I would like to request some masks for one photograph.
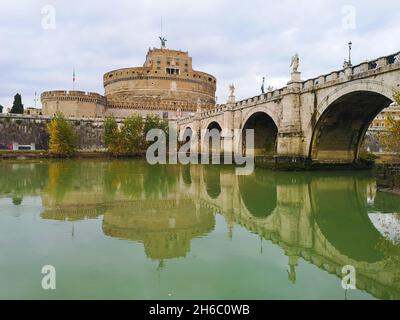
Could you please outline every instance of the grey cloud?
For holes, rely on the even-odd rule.
[[[0,5],[1,20],[0,25],[0,67],[2,74],[0,81],[0,104],[10,106],[14,93],[21,92],[26,105],[32,105],[34,92],[52,89],[70,89],[72,85],[72,68],[77,68],[77,89],[103,93],[102,82],[103,73],[116,68],[142,65],[148,47],[158,46],[161,15],[164,21],[164,31],[170,48],[186,50],[192,55],[195,68],[214,74],[218,80],[218,92],[219,102],[225,102],[229,82],[235,82],[239,99],[259,94],[262,76],[267,76],[267,82],[277,87],[285,85],[290,75],[289,64],[291,55],[297,51],[301,58],[301,69],[304,80],[340,68],[347,53],[347,43],[350,39],[354,42],[353,61],[358,62],[400,50],[397,38],[400,30],[399,20],[396,13],[397,0],[381,0],[379,7],[373,0],[353,1],[308,0],[292,1],[288,0],[274,1],[205,0],[187,1],[130,1],[126,0],[46,1],[19,1],[3,0]],[[57,17],[57,29],[45,31],[41,27],[41,7],[46,4],[55,5]],[[352,5],[356,7],[357,28],[353,30],[342,29],[341,22],[343,18],[342,9],[344,5]]]

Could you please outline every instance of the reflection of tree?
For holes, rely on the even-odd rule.
[[[173,166],[169,166],[155,165],[150,170],[148,166],[146,171],[144,175],[144,191],[147,199],[153,196],[164,196],[171,192],[171,189],[176,185],[176,181],[178,173],[177,167]]]
[[[23,200],[23,196],[21,195],[17,195],[13,196],[13,197],[12,201],[14,205],[21,205]]]
[[[5,163],[0,166],[0,194],[7,194],[22,195],[29,193],[35,193],[40,191],[48,182],[48,174],[47,165],[44,163]]]
[[[110,201],[114,199],[116,194],[120,192],[129,199],[137,199],[142,197],[143,195],[147,198],[154,197],[159,198],[171,192],[173,187],[176,185],[177,173],[177,167],[173,166],[161,166],[163,165],[150,166],[146,163],[142,161],[124,161],[114,160],[116,161],[107,162],[103,174],[104,179],[103,180],[105,196]]]
[[[190,170],[190,165],[185,165],[184,167],[183,165],[182,174],[183,180],[185,184],[190,185],[192,184],[192,180]]]
[[[103,178],[104,186],[104,190],[107,198],[113,199],[116,193],[120,192],[129,199],[140,197],[143,191],[143,187],[142,170],[144,166],[141,162],[137,161],[123,161],[115,160],[107,163],[104,170],[104,180]]]
[[[58,161],[56,162],[51,162],[48,167],[49,173],[49,177],[48,192],[58,201],[62,201],[67,191],[71,189],[73,183],[77,177],[77,162],[73,161]]]
[[[395,239],[391,239],[387,237],[384,237],[379,240],[377,244],[377,249],[383,253],[385,264],[387,268],[393,269],[394,273],[394,278],[396,282],[400,282],[400,237]]]

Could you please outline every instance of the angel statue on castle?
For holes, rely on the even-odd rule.
[[[165,37],[161,37],[161,35],[159,38],[161,42],[161,48],[164,49],[166,48],[166,44],[167,40]]]

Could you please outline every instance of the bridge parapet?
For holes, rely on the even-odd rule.
[[[226,105],[217,105],[214,109],[208,110],[204,112],[201,113],[201,117],[203,118],[207,118],[214,115],[219,114],[222,112],[226,109]]]
[[[383,73],[394,68],[400,68],[400,52],[375,59],[371,61],[364,62],[357,65],[335,71],[313,78],[305,80],[300,83],[301,92],[307,92],[327,86],[333,86],[351,80],[361,79],[360,78],[373,76],[374,74]],[[291,93],[289,87],[285,85],[285,87],[252,97],[244,99],[235,103],[233,107],[234,110],[250,107],[263,103],[279,100],[285,95]],[[227,109],[227,105],[221,104],[223,105],[217,105],[214,109],[201,113],[201,118],[207,118],[211,116],[219,114]],[[178,123],[186,123],[192,121],[195,116],[194,115],[181,119]]]
[[[336,85],[341,82],[345,82],[352,79],[348,79],[352,77],[356,78],[360,78],[370,76],[374,73],[378,73],[385,72],[385,68],[390,69],[394,67],[400,67],[400,52],[394,54],[387,56],[381,57],[371,61],[367,61],[351,67],[331,72],[331,73],[323,75],[310,79],[303,81],[301,86],[303,90],[311,90],[322,85]]]

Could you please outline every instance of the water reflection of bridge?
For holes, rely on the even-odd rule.
[[[332,274],[342,277],[342,266],[353,265],[357,271],[357,287],[370,293],[379,298],[392,299],[400,299],[399,271],[395,265],[389,265],[377,247],[383,236],[375,229],[368,216],[368,211],[378,208],[368,205],[367,198],[376,197],[373,179],[366,177],[355,178],[345,174],[341,178],[336,175],[323,174],[316,178],[301,174],[279,174],[260,172],[248,177],[240,177],[228,172],[220,172],[219,177],[213,177],[217,182],[219,178],[220,191],[218,195],[208,193],[209,187],[200,185],[200,197],[202,202],[224,215],[230,226],[238,224],[267,240],[271,241],[283,249],[288,258],[289,268],[289,279],[295,282],[296,276],[295,271],[299,257]],[[378,209],[385,211],[378,196],[375,200],[382,206]],[[203,169],[203,175],[212,172],[208,169]],[[379,194],[383,199],[386,195]]]
[[[271,241],[283,249],[288,258],[290,280],[295,282],[297,261],[303,259],[330,273],[341,277],[341,270],[344,265],[354,265],[357,270],[357,286],[379,298],[400,298],[399,265],[391,265],[376,245],[384,239],[368,218],[368,211],[385,211],[387,203],[391,204],[390,210],[399,212],[395,202],[385,200],[385,194],[375,194],[374,180],[364,174],[332,174],[278,173],[258,171],[251,176],[244,177],[236,176],[231,168],[205,167],[199,166],[151,168],[159,172],[150,171],[146,166],[131,165],[127,162],[99,163],[92,165],[88,163],[79,164],[76,168],[69,164],[50,163],[45,171],[41,164],[40,173],[48,172],[38,187],[28,182],[18,184],[18,191],[12,191],[13,184],[3,183],[0,187],[6,186],[9,193],[17,192],[21,194],[40,193],[46,210],[41,214],[44,219],[73,220],[102,218],[103,231],[108,236],[140,242],[144,244],[146,254],[150,259],[161,260],[185,256],[190,250],[190,243],[193,238],[205,236],[214,229],[215,221],[214,213],[218,212],[224,216],[229,227],[228,234],[234,237],[233,225],[240,225],[263,238]],[[25,180],[29,177],[24,170]]]

